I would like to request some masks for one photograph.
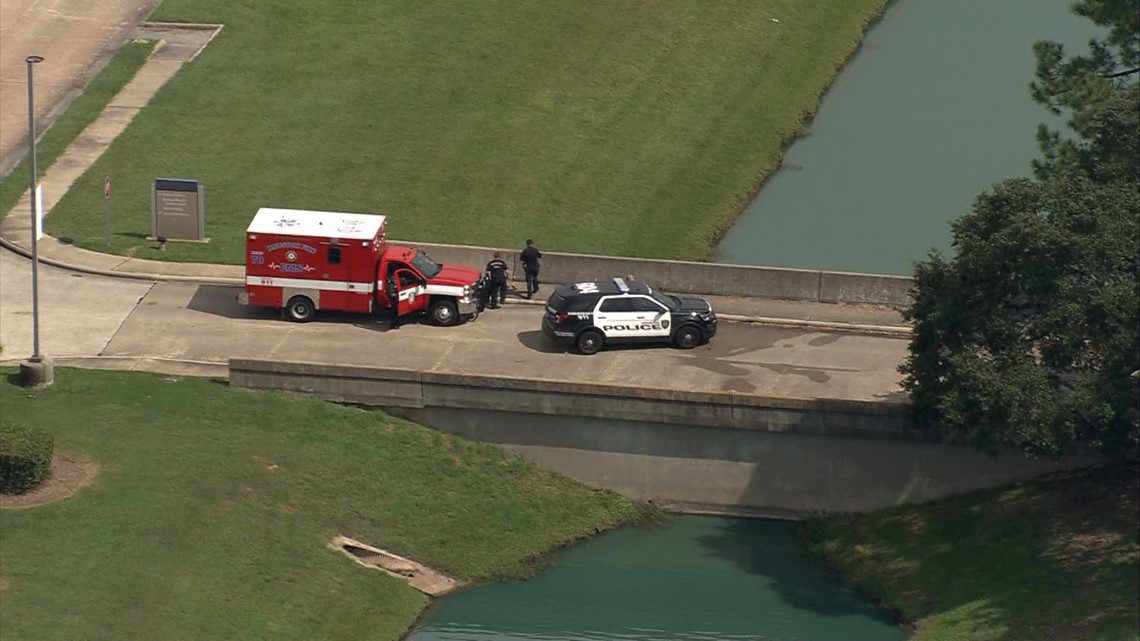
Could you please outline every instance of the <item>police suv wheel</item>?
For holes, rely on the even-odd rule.
[[[296,322],[307,322],[313,319],[315,311],[314,305],[310,299],[304,296],[295,296],[289,300],[287,305],[286,310],[290,319]]]
[[[576,340],[576,346],[579,352],[586,355],[592,355],[597,353],[602,347],[604,343],[604,339],[600,332],[593,330],[587,330],[579,334]]]
[[[685,325],[678,329],[675,335],[674,340],[675,345],[681,349],[693,349],[701,343],[702,335],[700,329],[693,325]]]
[[[436,324],[442,326],[447,326],[455,324],[458,319],[458,313],[457,308],[454,302],[446,300],[439,300],[432,303],[429,311],[432,321]]]

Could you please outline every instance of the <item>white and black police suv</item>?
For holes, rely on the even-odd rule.
[[[701,298],[669,295],[651,288],[643,283],[616,278],[612,280],[557,285],[548,300],[542,323],[543,332],[559,344],[576,347],[582,354],[596,354],[606,343],[645,343],[652,342],[671,343],[678,348],[690,349],[706,342],[716,334],[717,319],[709,303]]]

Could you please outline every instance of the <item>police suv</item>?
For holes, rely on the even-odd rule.
[[[706,342],[716,334],[717,319],[709,303],[702,298],[673,296],[651,288],[643,283],[616,278],[612,280],[557,285],[548,300],[542,323],[543,332],[559,344],[576,347],[582,354],[595,354],[607,343],[635,343],[656,342],[671,343],[678,348],[690,349]]]

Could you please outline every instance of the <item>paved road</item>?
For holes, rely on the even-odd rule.
[[[146,295],[102,353],[108,356],[139,356],[212,362],[238,357],[381,366],[445,372],[646,386],[664,389],[741,392],[807,398],[829,397],[868,400],[894,398],[899,376],[895,370],[907,347],[904,339],[789,329],[725,322],[713,343],[687,352],[668,348],[632,348],[609,350],[590,357],[563,352],[538,332],[542,309],[518,304],[483,313],[475,322],[448,328],[416,324],[385,332],[385,324],[370,317],[346,314],[326,315],[309,324],[284,322],[275,311],[240,306],[236,301],[237,287],[159,282]]]
[[[101,353],[139,302],[153,286],[150,282],[87,275],[42,265],[38,271],[40,315],[40,351],[54,358],[95,356]],[[31,262],[6,250],[0,250],[0,341],[4,348],[0,360],[25,360],[32,352]]]
[[[27,66],[25,60],[28,55],[42,55],[46,60],[35,68],[35,101],[39,133],[46,128],[43,119],[54,116],[79,93],[109,59],[128,31],[151,11],[158,0],[0,0],[0,175],[5,174],[26,149],[28,131],[27,114]]]
[[[308,325],[285,322],[276,311],[242,306],[236,302],[237,287],[183,283],[157,283],[80,274],[43,265],[40,269],[41,351],[54,358],[101,356],[224,364],[236,357],[382,366],[433,371],[642,386],[692,391],[731,391],[788,397],[875,400],[898,398],[896,366],[906,354],[907,341],[903,338],[781,328],[743,323],[724,323],[712,343],[687,352],[668,348],[629,348],[608,350],[593,356],[565,353],[538,332],[541,308],[517,304],[482,314],[477,321],[449,329],[414,323],[389,332],[375,317],[327,313]],[[4,250],[0,254],[0,340],[4,345],[3,360],[21,360],[31,354],[30,262]]]

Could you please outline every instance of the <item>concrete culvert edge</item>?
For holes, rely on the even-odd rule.
[[[463,583],[416,562],[347,537],[337,536],[330,543],[330,547],[337,549],[365,567],[381,570],[392,576],[404,580],[414,588],[430,596],[441,596],[461,587]]]

